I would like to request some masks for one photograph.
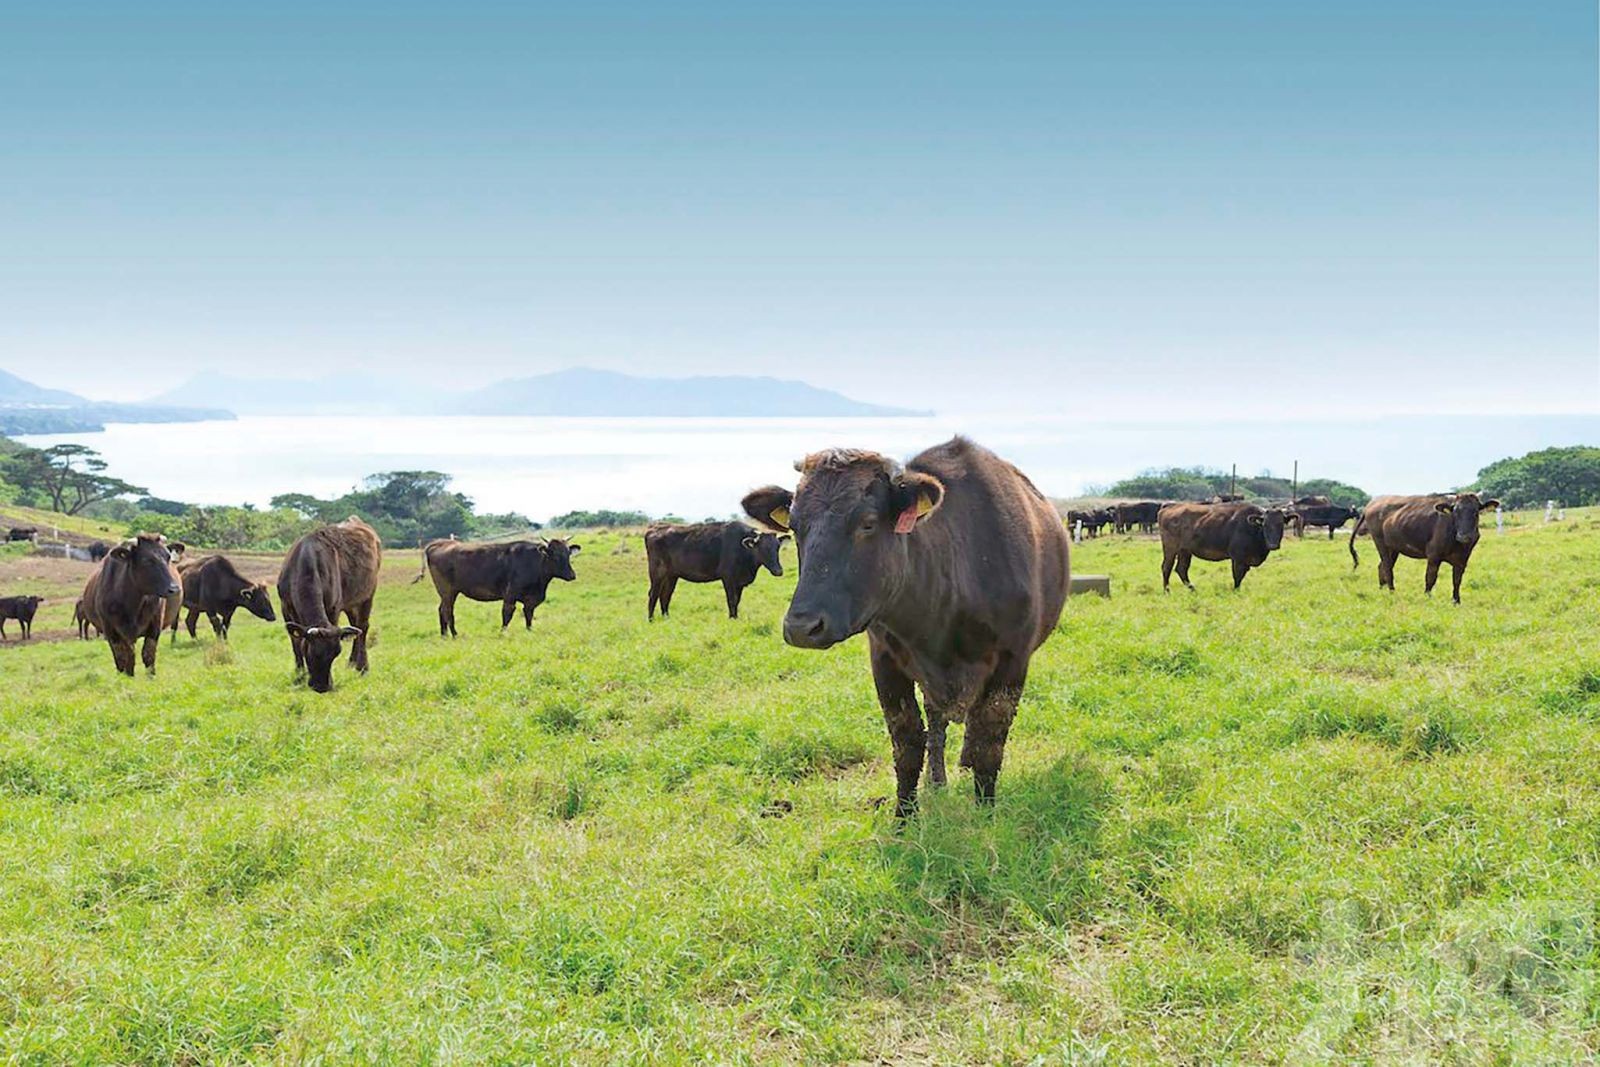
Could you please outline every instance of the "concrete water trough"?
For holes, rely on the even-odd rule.
[[[1078,595],[1088,593],[1096,594],[1109,598],[1111,594],[1111,580],[1109,575],[1089,575],[1071,574],[1069,581],[1069,595]]]

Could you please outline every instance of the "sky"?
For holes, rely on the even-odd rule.
[[[800,379],[866,400],[923,408],[1148,418],[1600,411],[1596,5],[1582,2],[1092,3],[412,3],[9,4],[0,29],[0,368],[104,400],[146,398],[205,368],[245,375],[309,377],[355,369],[459,387],[579,365],[664,375],[753,373]]]

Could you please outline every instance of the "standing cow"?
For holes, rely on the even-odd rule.
[[[178,567],[182,584],[181,606],[188,611],[184,622],[191,638],[197,637],[197,619],[204,612],[218,638],[226,641],[235,611],[242,607],[257,617],[269,622],[277,621],[267,586],[247,580],[227,556],[211,555],[183,563]],[[175,613],[168,623],[176,640],[178,619]]]
[[[945,784],[945,725],[952,720],[966,723],[959,765],[972,768],[977,801],[992,804],[1008,732],[1024,687],[1031,656],[1053,631],[1068,594],[1070,541],[1053,506],[1015,466],[960,437],[922,452],[904,468],[876,452],[840,449],[814,453],[796,465],[802,476],[794,493],[775,485],[753,491],[742,500],[745,512],[764,526],[794,534],[800,561],[799,581],[784,621],[784,640],[798,648],[826,648],[866,630],[876,691],[894,748],[898,816],[912,812],[926,753],[931,785]],[[915,690],[920,685],[927,710],[925,729]]]
[[[530,630],[534,610],[545,601],[551,580],[575,581],[572,559],[582,547],[559,539],[543,542],[521,541],[493,544],[473,544],[449,539],[434,540],[423,547],[423,571],[413,580],[413,584],[430,573],[440,598],[438,611],[441,636],[456,636],[455,601],[459,595],[479,602],[502,602],[502,632],[508,627],[521,604],[526,628]]]
[[[1130,533],[1136,531],[1149,533],[1155,530],[1162,504],[1156,501],[1144,501],[1113,505],[1111,509],[1114,533]]]
[[[134,676],[134,643],[142,638],[141,660],[148,671],[154,674],[160,635],[169,605],[181,597],[181,585],[173,563],[173,552],[161,535],[143,534],[112,549],[85,584],[82,602],[87,623],[95,627],[108,641],[118,672]]]
[[[1384,496],[1371,500],[1351,533],[1349,548],[1354,567],[1360,566],[1354,539],[1365,531],[1371,535],[1379,556],[1378,574],[1380,587],[1394,590],[1394,565],[1400,555],[1426,560],[1425,592],[1432,593],[1441,563],[1448,562],[1452,568],[1453,601],[1459,605],[1461,581],[1479,537],[1479,514],[1499,508],[1499,500],[1482,500],[1477,493],[1420,495],[1416,496]]]
[[[1161,507],[1158,520],[1163,549],[1162,575],[1164,591],[1170,591],[1170,577],[1175,568],[1182,584],[1193,590],[1188,571],[1192,558],[1215,562],[1231,560],[1234,589],[1238,589],[1249,570],[1265,563],[1270,552],[1280,548],[1286,522],[1294,520],[1281,508],[1264,509],[1254,504],[1234,502],[1217,504],[1177,503]]]
[[[74,624],[77,629],[80,639],[86,641],[90,639],[89,631],[92,625],[86,611],[84,598],[80,597],[74,604]],[[95,629],[95,637],[100,636],[98,629]]]
[[[36,595],[21,595],[23,596],[0,597],[0,641],[5,640],[4,622],[12,618],[19,623],[22,640],[28,640],[31,636],[32,624],[39,605],[43,602],[43,598]]]
[[[6,539],[10,542],[31,542],[36,540],[38,531],[36,527],[22,527],[18,528],[10,528]]]
[[[1335,504],[1327,496],[1309,496],[1296,499],[1288,509],[1300,519],[1296,536],[1303,536],[1305,527],[1318,526],[1327,528],[1329,541],[1333,539],[1336,531],[1352,518],[1359,518],[1361,513],[1357,509]]]
[[[660,523],[652,525],[644,534],[650,585],[646,618],[653,620],[658,602],[664,619],[668,616],[676,584],[680,579],[694,583],[722,582],[729,618],[736,620],[743,590],[753,583],[761,567],[775,576],[782,576],[781,545],[789,536],[756,531],[740,522],[713,522],[691,525]]]
[[[382,552],[377,532],[355,515],[342,522],[317,529],[295,541],[281,567],[277,588],[285,624],[295,657],[297,677],[307,673],[310,687],[317,692],[329,692],[331,688],[331,666],[340,654],[343,639],[352,638],[350,664],[363,674],[368,670],[367,641]],[[341,612],[349,619],[350,625],[337,625]]]

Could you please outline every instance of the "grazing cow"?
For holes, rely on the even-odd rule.
[[[89,640],[90,636],[89,631],[92,625],[86,612],[84,599],[80,597],[75,603],[74,610],[74,623],[81,640]],[[100,635],[97,627],[95,631],[96,638]]]
[[[644,535],[650,585],[646,618],[653,620],[658,602],[664,619],[669,616],[671,600],[679,578],[692,583],[722,582],[729,618],[736,620],[743,590],[753,583],[762,566],[775,576],[782,576],[781,545],[790,536],[758,531],[738,522],[711,522],[692,525],[661,523],[651,525]]]
[[[36,540],[38,531],[36,527],[26,527],[22,528],[9,528],[7,540],[10,542],[26,542]]]
[[[1163,549],[1162,575],[1164,591],[1169,591],[1171,575],[1175,567],[1181,583],[1193,590],[1188,573],[1192,558],[1215,562],[1231,560],[1235,591],[1239,588],[1248,571],[1265,563],[1270,552],[1280,548],[1286,522],[1293,519],[1281,508],[1264,509],[1253,504],[1234,502],[1213,504],[1182,503],[1168,504],[1160,510],[1159,523]]]
[[[35,595],[21,595],[23,596],[0,597],[0,641],[5,640],[4,622],[8,619],[14,619],[18,621],[21,631],[21,640],[28,640],[31,636],[32,623],[39,605],[43,602],[43,598]]]
[[[1300,518],[1296,536],[1303,536],[1304,528],[1310,526],[1327,527],[1329,541],[1333,539],[1336,531],[1352,518],[1359,518],[1361,512],[1357,509],[1335,504],[1326,496],[1306,496],[1295,500],[1288,509]]]
[[[295,658],[297,677],[307,673],[310,687],[317,692],[331,691],[331,666],[339,656],[344,638],[352,638],[349,663],[364,674],[368,670],[367,639],[381,558],[381,543],[375,531],[358,517],[352,515],[344,521],[315,530],[296,541],[283,562],[277,584],[278,596]],[[347,616],[351,625],[339,626],[336,622],[341,613]]]
[[[1394,565],[1400,555],[1426,560],[1425,592],[1432,593],[1441,563],[1448,562],[1452,568],[1453,601],[1459,605],[1461,581],[1479,537],[1479,514],[1499,508],[1499,500],[1481,499],[1477,493],[1420,495],[1416,496],[1384,496],[1371,500],[1353,529],[1348,546],[1354,567],[1359,565],[1354,539],[1365,531],[1371,535],[1379,555],[1378,572],[1380,587],[1394,590]]]
[[[163,536],[142,534],[112,549],[87,580],[82,599],[86,619],[108,640],[118,672],[134,676],[134,643],[142,637],[141,659],[147,670],[154,674],[160,635],[169,604],[181,599],[181,584],[172,563],[173,555]]]
[[[184,622],[191,638],[197,637],[197,618],[204,612],[218,639],[227,640],[233,615],[241,607],[257,617],[269,622],[277,621],[266,583],[252,583],[241,575],[231,560],[222,555],[211,555],[183,563],[178,567],[182,584],[181,606],[188,611]],[[178,620],[175,614],[168,624],[176,641]]]
[[[945,726],[952,720],[966,723],[959,765],[972,768],[977,801],[992,804],[1006,740],[1034,652],[1053,631],[1068,594],[1070,541],[1054,507],[1015,466],[959,436],[917,455],[905,468],[875,452],[842,449],[813,453],[796,465],[802,476],[794,493],[774,485],[753,491],[742,500],[745,512],[765,527],[794,533],[800,564],[798,584],[783,623],[784,638],[792,646],[821,649],[866,630],[876,690],[891,738],[897,781],[897,815],[912,812],[926,752],[930,785],[945,784]],[[920,684],[928,713],[925,730],[915,691]]]
[[[1162,504],[1155,501],[1115,504],[1111,510],[1114,517],[1114,533],[1132,532],[1135,528],[1142,532],[1149,533],[1155,530]]]
[[[104,559],[106,555],[110,552],[111,546],[107,545],[104,541],[97,540],[89,545],[86,550],[90,560],[97,563]]]
[[[455,601],[458,596],[481,602],[502,602],[502,631],[507,628],[515,615],[518,604],[522,605],[526,629],[530,629],[534,610],[545,601],[551,580],[575,581],[572,559],[582,547],[562,540],[475,544],[449,539],[433,540],[423,547],[423,571],[413,580],[413,584],[430,573],[440,597],[438,612],[441,636],[456,636]]]

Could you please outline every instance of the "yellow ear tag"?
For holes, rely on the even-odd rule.
[[[917,513],[919,517],[924,516],[932,510],[934,506],[933,502],[926,493],[919,493],[917,499]]]
[[[775,524],[785,528],[789,527],[790,513],[787,507],[780,506],[770,511],[770,518]]]

